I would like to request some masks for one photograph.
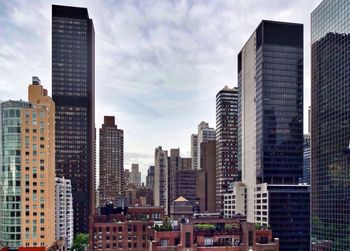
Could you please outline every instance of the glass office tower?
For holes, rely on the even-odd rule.
[[[90,19],[86,8],[81,8],[53,5],[52,8],[52,87],[53,99],[56,105],[56,170],[57,176],[66,178],[71,180],[72,186],[74,217],[74,233],[88,232],[89,217],[92,213],[95,207],[95,132],[94,111],[95,107],[94,100],[94,71],[94,29],[92,20]]]
[[[311,203],[312,209],[312,250],[350,250],[350,128],[350,0],[323,0],[311,15],[312,68],[311,95],[311,115],[311,175],[312,199]]]
[[[238,56],[238,87],[239,91],[238,114],[239,129],[238,134],[238,154],[239,166],[242,171],[242,180],[247,188],[247,221],[271,226],[274,236],[280,239],[281,250],[287,251],[302,250],[308,251],[310,247],[310,241],[309,186],[297,184],[302,181],[303,173],[303,24],[298,24],[263,20],[245,44]]]
[[[22,140],[21,127],[22,123],[21,114],[22,108],[29,108],[30,106],[29,102],[19,101],[8,101],[0,103],[0,185],[0,244],[5,245],[11,248],[16,248],[21,246],[21,198],[22,194],[21,179],[21,158]]]

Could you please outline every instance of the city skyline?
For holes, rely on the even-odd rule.
[[[234,3],[197,3],[179,2],[175,4],[165,2],[154,4],[144,2],[136,4],[125,2],[108,6],[106,2],[98,5],[94,2],[68,1],[56,1],[52,3],[66,5],[79,6],[88,8],[90,17],[94,19],[96,34],[96,129],[102,124],[103,115],[116,116],[116,120],[125,131],[125,167],[129,166],[133,163],[139,163],[143,181],[148,167],[153,164],[154,148],[161,144],[165,150],[179,147],[184,156],[190,156],[190,137],[200,121],[206,121],[211,125],[215,125],[215,96],[211,93],[216,93],[226,85],[237,86],[236,59],[239,50],[261,19],[277,20],[304,23],[305,27],[305,91],[304,114],[310,103],[310,12],[322,1],[318,0],[306,2],[300,1],[272,1],[262,6],[255,1],[238,1]],[[0,100],[17,99],[25,99],[26,87],[31,76],[38,75],[47,86],[51,87],[51,3],[46,1],[20,3],[13,1],[0,2],[0,25],[5,28],[0,31],[0,73],[3,77],[0,81]],[[304,122],[304,132],[308,130]],[[19,68],[23,73],[18,76]],[[173,39],[178,39],[179,43],[175,43]],[[207,23],[208,16],[212,21]],[[53,94],[49,87],[49,95]],[[163,128],[158,131],[153,128]]]

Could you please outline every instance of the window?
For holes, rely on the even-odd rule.
[[[186,232],[185,237],[185,247],[191,247],[191,233],[190,232]]]
[[[213,237],[205,237],[204,241],[205,243],[204,242],[205,246],[212,246],[213,244]]]
[[[167,239],[164,239],[160,240],[160,246],[161,246],[165,247],[168,246],[168,240]]]

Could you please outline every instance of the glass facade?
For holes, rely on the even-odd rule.
[[[21,246],[21,165],[21,150],[22,146],[21,137],[21,109],[24,107],[30,107],[30,103],[19,101],[8,101],[0,103],[0,243],[11,248],[17,248]]]
[[[303,177],[303,116],[303,26],[298,24],[286,24],[266,22],[262,22],[256,31],[256,99],[256,172],[258,183],[279,184],[296,184],[299,179]]]
[[[310,186],[306,185],[268,185],[268,194],[269,200],[268,207],[269,223],[272,228],[273,236],[280,239],[280,250],[287,251],[310,251]]]
[[[232,88],[225,87],[224,89],[220,90],[216,96],[216,207],[218,211],[223,211],[223,207],[224,193],[228,193],[230,184],[241,179],[239,170],[238,169],[237,153],[238,123],[238,87]]]
[[[238,155],[242,173],[243,181],[247,187],[247,221],[257,221],[258,217],[268,219],[266,223],[271,225],[274,237],[280,238],[280,250],[310,250],[310,233],[309,214],[304,212],[309,211],[309,186],[303,186],[305,190],[298,189],[298,183],[303,179],[303,24],[297,24],[263,20],[238,55],[239,119],[239,145]],[[262,216],[257,214],[257,199],[252,191],[260,184],[267,184],[268,193],[272,195],[266,200],[269,210],[268,215]],[[281,192],[273,190],[278,185]],[[297,202],[296,207],[287,204]],[[294,209],[300,209],[300,213]]]
[[[309,184],[310,186],[310,170],[311,152],[310,143],[311,137],[310,139],[310,134],[305,134],[304,136],[303,155],[303,183]]]
[[[312,66],[311,73],[312,80],[311,85],[311,162],[311,176],[312,194],[311,198],[312,214],[312,250],[350,250],[350,146],[350,104],[349,100],[350,94],[350,1],[346,0],[323,0],[311,15],[311,29],[312,55],[311,62]]]
[[[89,215],[94,211],[95,204],[94,200],[95,196],[95,142],[94,107],[94,32],[93,23],[88,14],[87,9],[83,8],[70,7],[53,5],[52,10],[52,85],[53,99],[56,105],[56,171],[57,175],[71,180],[72,184],[73,203],[74,213],[74,233],[88,232]]]

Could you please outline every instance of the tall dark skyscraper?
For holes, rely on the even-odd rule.
[[[82,8],[53,5],[52,8],[52,89],[53,99],[56,105],[56,174],[72,181],[73,204],[74,212],[74,233],[88,232],[89,216],[93,213],[95,206],[95,97],[95,61],[94,28],[92,19],[90,19],[86,8]]]
[[[310,241],[309,192],[309,186],[297,184],[303,178],[303,24],[298,24],[270,21],[262,21],[245,45],[238,56],[239,118],[239,139],[238,154],[239,162],[242,172],[242,180],[247,188],[247,220],[253,222],[271,226],[275,237],[280,238],[281,250],[309,250]]]
[[[100,181],[99,192],[100,206],[102,207],[111,202],[116,206],[117,204],[117,200],[123,196],[124,186],[124,135],[123,130],[119,129],[115,122],[115,116],[104,116],[104,122],[102,126],[99,131],[99,157],[100,167],[99,171],[100,175]]]
[[[220,90],[216,96],[216,205],[217,211],[223,211],[223,205],[224,193],[228,192],[230,183],[236,181],[240,181],[240,173],[238,169],[237,153],[238,133],[238,88],[229,88],[226,86],[221,90]]]
[[[311,15],[311,29],[312,55],[311,62],[312,66],[311,73],[312,78],[311,85],[311,180],[312,193],[311,197],[312,215],[312,250],[350,250],[350,127],[350,6],[350,0],[323,0]]]

